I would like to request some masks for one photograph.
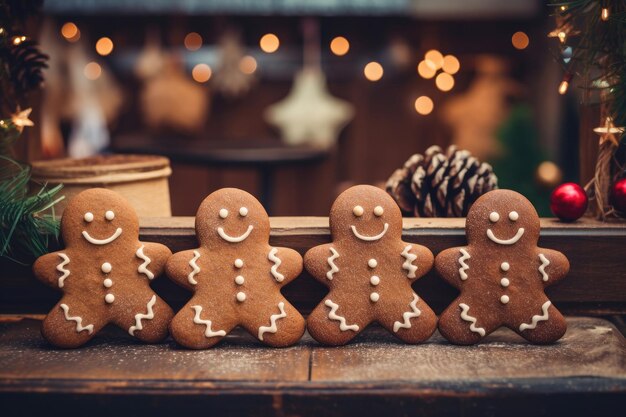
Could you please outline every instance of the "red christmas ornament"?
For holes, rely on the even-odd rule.
[[[579,185],[575,183],[564,183],[556,188],[552,193],[550,199],[550,206],[553,213],[562,221],[574,221],[580,218],[586,211],[588,203],[588,198],[584,189]]]
[[[626,177],[614,183],[611,192],[611,204],[616,210],[626,214]]]

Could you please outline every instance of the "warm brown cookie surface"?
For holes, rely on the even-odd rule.
[[[436,316],[427,304],[413,291],[411,284],[430,270],[433,263],[433,256],[429,249],[417,244],[401,241],[402,219],[399,208],[389,195],[376,187],[361,185],[346,190],[335,200],[330,213],[331,243],[312,248],[305,254],[305,266],[312,276],[331,290],[308,318],[307,325],[310,334],[321,343],[332,345],[341,345],[348,342],[375,320],[402,340],[409,343],[417,343],[428,339],[436,328]]]
[[[474,344],[500,326],[508,327],[533,343],[548,343],[556,341],[565,333],[567,323],[545,294],[544,289],[564,278],[569,269],[569,262],[561,252],[537,247],[540,230],[540,222],[536,211],[530,202],[520,194],[510,190],[494,190],[480,197],[471,208],[466,221],[466,233],[469,246],[446,249],[436,257],[436,269],[442,278],[461,291],[460,295],[442,314],[439,321],[439,331],[451,342],[459,344]]]
[[[70,201],[62,216],[61,231],[66,246],[63,250],[42,256],[35,262],[33,269],[36,276],[43,282],[62,291],[64,295],[60,302],[50,311],[43,324],[42,333],[49,342],[60,347],[77,347],[88,341],[106,324],[112,323],[126,330],[133,336],[145,342],[156,342],[166,337],[168,324],[173,315],[171,308],[153,292],[149,285],[151,281],[162,273],[167,259],[172,253],[165,245],[138,241],[138,220],[133,208],[117,193],[104,189],[90,189],[80,193]]]
[[[167,263],[167,275],[180,285],[195,293],[191,299],[173,319],[170,329],[175,340],[183,346],[196,349],[208,348],[218,342],[235,327],[240,325],[265,344],[273,346],[287,346],[296,343],[304,333],[305,323],[303,317],[280,293],[280,289],[299,275],[302,269],[302,258],[296,251],[286,248],[269,246],[269,236],[270,228],[268,215],[260,203],[246,191],[230,188],[225,188],[212,193],[201,203],[196,216],[196,232],[201,247],[175,254]]]

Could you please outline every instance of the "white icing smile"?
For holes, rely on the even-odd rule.
[[[384,228],[382,232],[374,236],[366,236],[359,233],[354,225],[351,225],[351,228],[354,235],[359,239],[365,241],[376,241],[382,238],[386,233],[388,229],[388,223],[384,223]]]
[[[524,233],[524,228],[519,228],[515,235],[512,238],[508,239],[500,239],[495,236],[491,229],[487,229],[487,237],[492,241],[495,243],[502,245],[510,245],[514,244],[521,238]]]
[[[103,245],[108,244],[112,242],[119,237],[122,233],[122,228],[117,228],[115,232],[109,237],[104,239],[98,239],[91,237],[87,231],[82,231],[82,234],[85,239],[86,240],[90,243],[96,245]]]
[[[247,230],[242,235],[235,237],[233,237],[227,234],[222,227],[217,227],[217,231],[220,237],[226,241],[233,243],[236,243],[244,241],[250,234],[253,229],[253,225],[249,225]]]

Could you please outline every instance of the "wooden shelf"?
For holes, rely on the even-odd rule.
[[[182,350],[171,341],[157,345],[137,344],[119,329],[107,329],[82,349],[58,350],[48,345],[39,334],[40,321],[29,319],[0,322],[0,401],[3,405],[3,415],[46,413],[70,415],[105,415],[115,406],[115,415],[129,415],[149,412],[156,415],[202,410],[211,415],[308,415],[391,415],[399,412],[432,415],[462,414],[467,415],[560,415],[564,409],[575,415],[598,415],[623,408],[626,397],[626,340],[610,322],[594,318],[568,318],[568,332],[561,341],[551,346],[530,346],[512,331],[502,329],[489,336],[479,346],[463,347],[450,345],[437,334],[424,345],[403,345],[379,327],[368,328],[353,344],[339,348],[320,347],[308,335],[296,346],[283,349],[265,348],[245,332],[236,332],[213,349],[202,351]]]

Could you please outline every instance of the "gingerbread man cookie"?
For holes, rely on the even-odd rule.
[[[42,334],[51,344],[65,348],[78,347],[89,340],[108,323],[112,323],[126,330],[132,336],[144,342],[157,342],[167,337],[169,320],[174,316],[171,308],[151,290],[150,282],[162,273],[167,259],[171,254],[170,250],[162,244],[138,241],[139,226],[136,214],[132,206],[115,192],[104,189],[89,189],[78,194],[69,202],[62,215],[61,230],[66,249],[39,257],[33,267],[34,274],[43,282],[62,291],[64,295],[60,301],[49,313],[43,323]]]
[[[476,343],[499,327],[505,326],[513,330],[529,341],[536,343],[551,343],[562,337],[566,330],[566,321],[544,293],[544,289],[564,278],[569,269],[569,262],[561,252],[537,247],[540,230],[539,216],[531,203],[519,193],[509,190],[495,190],[481,196],[471,207],[466,220],[466,234],[469,246],[450,248],[440,253],[436,259],[436,269],[442,278],[461,291],[460,295],[442,314],[439,321],[439,330],[446,339],[457,344],[471,344]]]
[[[330,227],[333,241],[329,244],[314,247],[305,254],[305,266],[312,276],[330,289],[329,293],[313,311],[307,321],[308,332],[320,343],[331,345],[341,345],[347,343],[374,321],[378,322],[394,335],[408,343],[417,343],[428,339],[435,330],[437,320],[433,311],[412,289],[411,284],[430,270],[433,263],[433,255],[425,246],[401,241],[402,219],[400,209],[389,195],[382,190],[372,186],[360,185],[346,190],[334,202],[330,212]]]
[[[168,277],[195,294],[174,318],[170,327],[171,334],[177,342],[188,348],[201,349],[213,346],[237,326],[241,326],[263,343],[277,347],[289,346],[297,342],[305,331],[305,322],[302,316],[280,293],[280,289],[298,276],[302,269],[302,257],[292,249],[269,246],[270,225],[268,216],[262,205],[250,194],[239,189],[225,188],[211,194],[201,203],[196,216],[196,232],[200,247],[178,253],[171,257],[166,266]]]

